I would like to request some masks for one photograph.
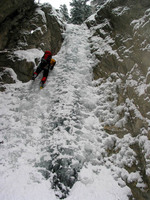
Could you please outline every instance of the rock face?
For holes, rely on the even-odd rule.
[[[0,28],[1,26],[0,33],[1,36],[0,41],[0,67],[6,68],[9,67],[13,68],[17,75],[18,79],[24,82],[29,81],[31,77],[35,63],[33,62],[28,63],[27,59],[20,61],[20,58],[13,54],[14,50],[26,50],[35,48],[40,49],[44,51],[48,49],[52,51],[53,55],[59,51],[63,39],[61,34],[64,28],[63,24],[55,12],[49,4],[44,5],[39,7],[40,6],[35,5],[33,0],[14,1],[10,0],[9,3],[3,0],[2,0],[0,4]],[[39,58],[39,55],[36,56]]]
[[[9,1],[2,0],[0,3],[0,14],[1,12],[0,19],[0,27],[1,25],[0,33],[1,37],[0,42],[0,50],[2,50],[5,48],[7,48],[7,44],[9,40],[9,38],[8,34],[13,31],[14,28],[19,24],[20,20],[22,20],[27,12],[30,10],[32,10],[34,6],[34,0],[25,0],[21,1],[17,0],[13,1],[14,0],[7,0]]]
[[[128,133],[130,133],[134,139],[134,143],[131,147],[136,154],[136,163],[129,167],[125,166],[124,167],[129,173],[139,171],[143,181],[147,185],[143,188],[139,186],[136,186],[136,181],[129,182],[127,183],[131,189],[135,199],[149,199],[150,195],[150,173],[149,169],[150,165],[150,155],[145,145],[149,145],[150,135],[150,94],[149,96],[150,88],[150,20],[149,22],[150,15],[150,0],[129,0],[125,1],[119,0],[113,0],[104,4],[99,10],[93,18],[86,22],[92,33],[91,39],[91,50],[97,61],[93,68],[94,76],[96,80],[100,78],[105,79],[111,78],[112,81],[121,80],[121,84],[116,90],[118,97],[118,102],[117,104],[125,107],[120,112],[120,119],[126,116],[126,122],[121,127],[117,127],[117,122],[110,127],[109,125],[103,128],[110,134],[117,134],[118,137],[122,138]]]

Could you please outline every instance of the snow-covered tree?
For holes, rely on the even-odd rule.
[[[60,5],[60,11],[62,14],[65,20],[68,22],[70,18],[69,17],[68,9],[66,5],[67,4],[62,4],[64,5]]]
[[[88,18],[91,14],[91,6],[86,4],[88,3],[87,2],[90,0],[72,0],[72,2],[70,2],[70,6],[72,7],[71,10],[71,22],[75,24],[80,24]]]

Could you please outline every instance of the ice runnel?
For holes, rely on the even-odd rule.
[[[57,64],[55,68],[49,75],[46,86],[43,90],[39,90],[40,77],[37,78],[34,83],[29,82],[25,84],[18,82],[13,85],[8,85],[5,94],[1,94],[0,106],[1,108],[1,132],[0,141],[4,141],[4,144],[0,144],[1,154],[1,160],[0,171],[1,175],[0,184],[1,188],[0,199],[13,200],[11,199],[20,200],[22,199],[27,200],[50,200],[62,199],[73,200],[83,199],[90,200],[101,200],[107,199],[116,200],[121,196],[123,200],[128,200],[127,196],[131,191],[122,184],[121,186],[114,180],[110,171],[110,161],[106,157],[113,147],[117,140],[115,136],[108,135],[103,128],[106,121],[117,121],[117,115],[112,109],[117,103],[115,93],[115,89],[119,83],[115,83],[110,80],[106,80],[105,84],[101,84],[99,88],[94,86],[99,83],[92,81],[92,68],[93,60],[90,51],[90,44],[88,40],[90,33],[85,25],[80,26],[76,25],[67,25],[64,35],[64,41],[61,50],[55,57]],[[113,94],[113,100],[108,103],[109,99]],[[119,168],[115,169],[120,173]]]

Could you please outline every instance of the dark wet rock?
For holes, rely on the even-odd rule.
[[[54,173],[53,180],[53,187],[56,191],[60,191],[61,193],[62,194],[58,196],[61,198],[65,198],[68,195],[70,190],[76,181],[78,176],[77,171],[73,168],[71,166],[71,160],[67,158],[61,158],[63,159],[58,159],[55,163],[55,165],[52,165],[50,170]]]
[[[74,163],[73,160],[76,158],[72,158],[74,154],[73,149],[67,148],[57,148],[59,149],[58,153],[54,153],[55,149],[55,148],[52,147],[49,151],[50,154],[52,159],[48,161],[44,161],[41,157],[41,162],[35,165],[37,166],[44,169],[45,170],[40,170],[43,175],[46,179],[50,179],[52,186],[52,187],[55,191],[56,196],[57,196],[61,199],[62,199],[66,198],[69,194],[70,190],[73,186],[75,182],[76,182],[78,177],[78,173],[80,170],[82,166],[79,162]],[[64,158],[59,158],[62,157]]]
[[[0,27],[1,25],[0,33],[1,37],[0,42],[0,50],[3,50],[6,46],[9,40],[9,32],[11,32],[15,27],[16,26],[21,22],[20,20],[24,18],[27,12],[34,7],[34,0],[22,0],[24,1],[14,0],[16,1],[11,0],[5,1],[6,0],[1,0],[0,5]]]

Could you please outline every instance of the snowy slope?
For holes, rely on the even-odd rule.
[[[0,147],[1,151],[0,162],[0,200],[54,200],[59,199],[67,194],[69,190],[69,186],[73,186],[66,199],[69,200],[126,200],[131,193],[129,189],[121,178],[127,179],[127,171],[122,169],[122,163],[134,161],[134,155],[132,155],[132,151],[128,151],[128,146],[133,142],[131,137],[120,139],[115,136],[107,134],[103,128],[107,120],[111,126],[111,122],[117,121],[117,111],[113,111],[117,104],[117,95],[115,91],[118,84],[120,84],[118,77],[115,83],[110,79],[104,80],[92,81],[92,66],[94,62],[90,53],[90,45],[88,42],[89,32],[85,26],[68,25],[64,36],[64,42],[59,54],[54,57],[58,63],[55,68],[49,75],[46,86],[43,90],[39,90],[40,75],[34,82],[31,81],[25,84],[18,81],[13,85],[7,85],[6,91],[0,94],[0,127],[1,131],[0,140],[4,142]],[[111,157],[109,153],[115,144],[117,148],[122,148],[121,154],[117,154],[115,158]],[[21,55],[22,54],[28,58],[28,53],[22,52],[15,52]],[[113,96],[114,101],[109,101],[110,96]],[[123,141],[128,141],[128,145],[124,145]],[[120,156],[126,152],[124,159]],[[138,174],[131,178],[137,178]],[[33,54],[37,52],[33,49]],[[100,120],[98,116],[102,116]]]

